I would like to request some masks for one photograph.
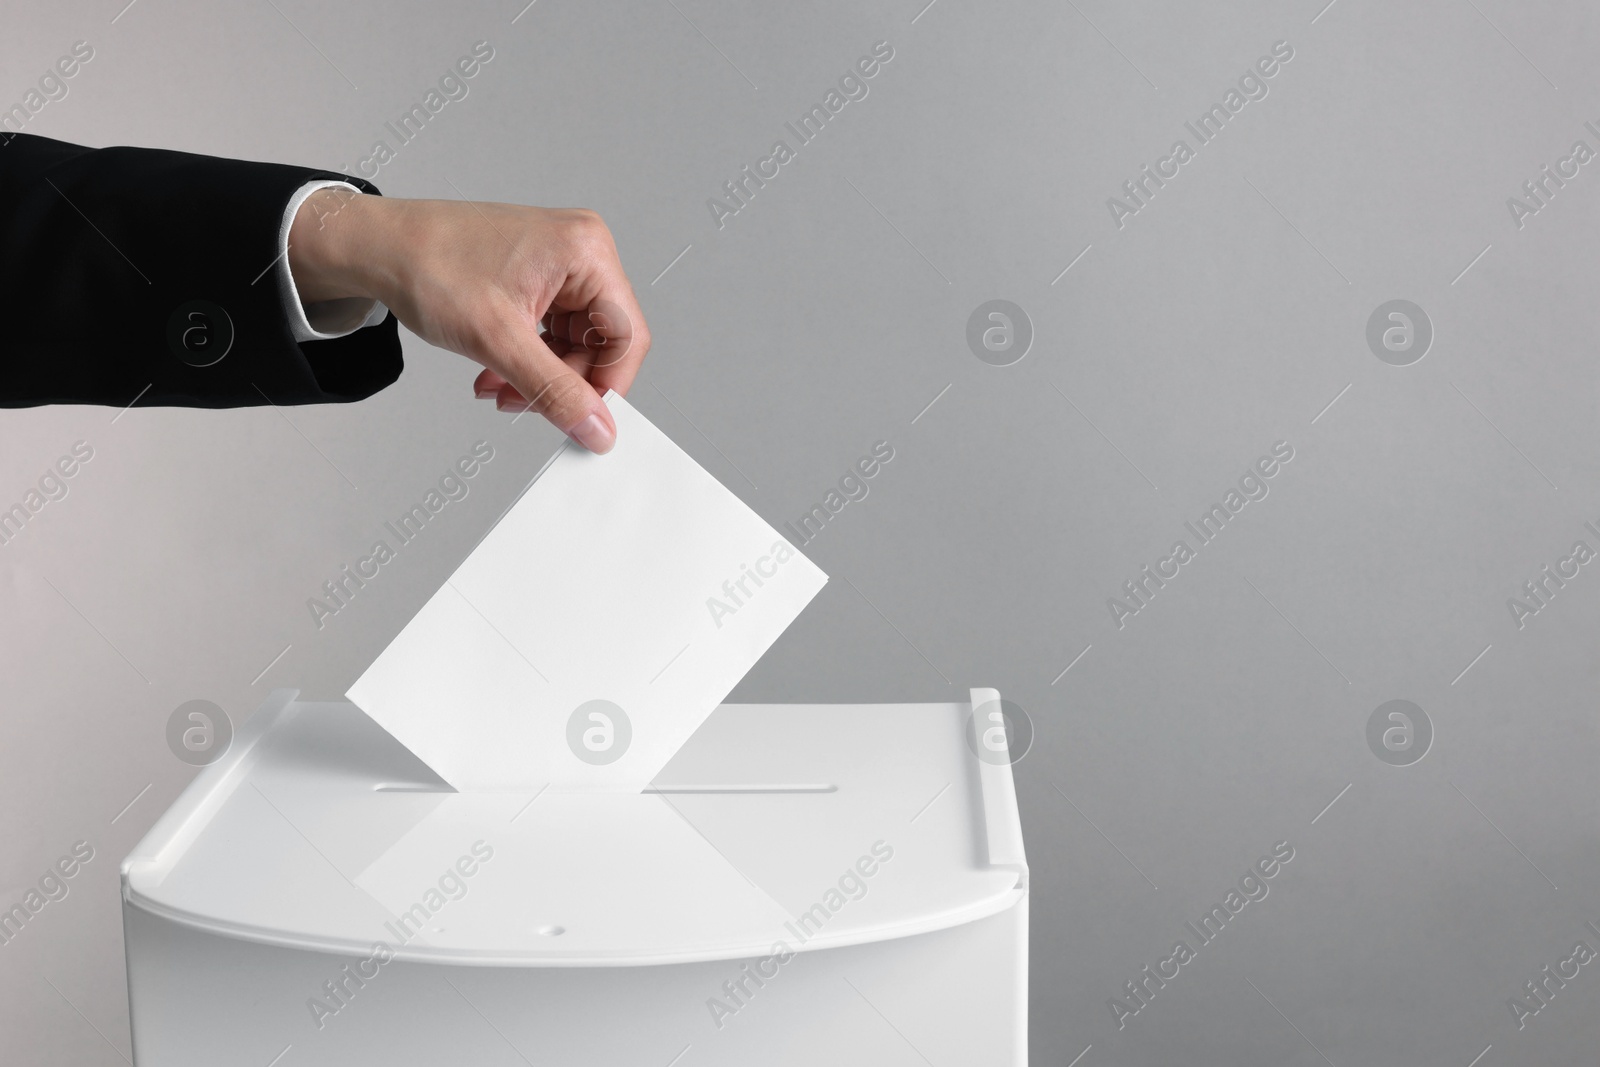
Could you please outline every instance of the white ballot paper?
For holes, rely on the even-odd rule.
[[[546,788],[637,792],[645,787],[826,583],[828,577],[615,392],[604,396],[618,429],[616,446],[601,456],[568,441],[476,548],[349,690],[346,696],[459,791],[536,791]]]

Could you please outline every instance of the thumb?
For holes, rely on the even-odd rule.
[[[616,434],[615,423],[603,400],[585,378],[551,350],[536,333],[508,329],[492,346],[485,363],[508,383],[499,390],[497,406],[535,411],[590,451],[603,454],[614,446]]]

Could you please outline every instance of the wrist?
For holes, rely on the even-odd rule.
[[[345,298],[379,298],[369,267],[373,260],[372,247],[385,211],[384,198],[341,187],[330,187],[314,191],[298,208],[290,230],[288,246],[289,267],[300,299],[306,304]]]

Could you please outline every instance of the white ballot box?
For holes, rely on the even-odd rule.
[[[299,702],[295,690],[274,691],[217,761],[204,768],[121,866],[133,1053],[138,1067],[358,1065],[673,1065],[1018,1067],[1027,1063],[1028,877],[1015,793],[994,689],[972,689],[970,703],[719,706],[643,793],[547,787],[529,792],[458,793],[349,702]]]

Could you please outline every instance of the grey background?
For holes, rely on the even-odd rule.
[[[1590,965],[1519,1032],[1506,1001],[1599,923],[1594,662],[1600,579],[1589,566],[1519,631],[1505,602],[1600,520],[1594,301],[1600,178],[1591,164],[1519,231],[1504,202],[1600,118],[1597,12],[1583,3],[1466,0],[1192,4],[984,2],[744,6],[710,1],[350,4],[117,2],[7,8],[0,20],[0,97],[8,106],[80,38],[97,54],[28,130],[92,145],[142,144],[338,168],[354,161],[477,40],[489,40],[496,58],[375,180],[387,194],[592,206],[610,223],[656,339],[632,401],[774,525],[800,516],[879,438],[897,455],[806,551],[834,580],[732,696],[738,700],[943,700],[989,684],[1031,712],[1038,739],[1016,772],[1033,880],[1033,1063],[1556,1064],[1595,1054],[1600,978]],[[166,749],[166,717],[186,699],[215,699],[239,722],[276,685],[339,695],[455,565],[560,441],[533,417],[513,421],[471,398],[472,365],[407,338],[402,381],[362,405],[224,412],[54,407],[0,418],[0,496],[7,507],[80,438],[96,456],[0,555],[4,744],[0,762],[0,899],[8,905],[78,838],[97,858],[0,956],[6,1057],[37,1064],[115,1064],[128,1049],[116,863],[195,773]],[[304,602],[483,437],[498,455],[413,546],[319,632]],[[881,38],[896,54],[857,101],[720,232],[704,203]],[[1279,439],[1296,455],[1255,502],[1120,631],[1105,603]],[[1106,1004],[1277,841],[1296,851],[1271,888],[1122,1030]],[[1105,204],[1280,39],[1296,54],[1219,137],[1119,230]],[[1427,358],[1403,369],[1380,363],[1363,339],[1371,310],[1398,297],[1423,306],[1436,330]],[[1033,350],[1013,367],[986,366],[965,347],[967,314],[996,297],[1027,309]],[[1437,735],[1421,763],[1389,767],[1366,747],[1367,716],[1395,697],[1424,707]]]

